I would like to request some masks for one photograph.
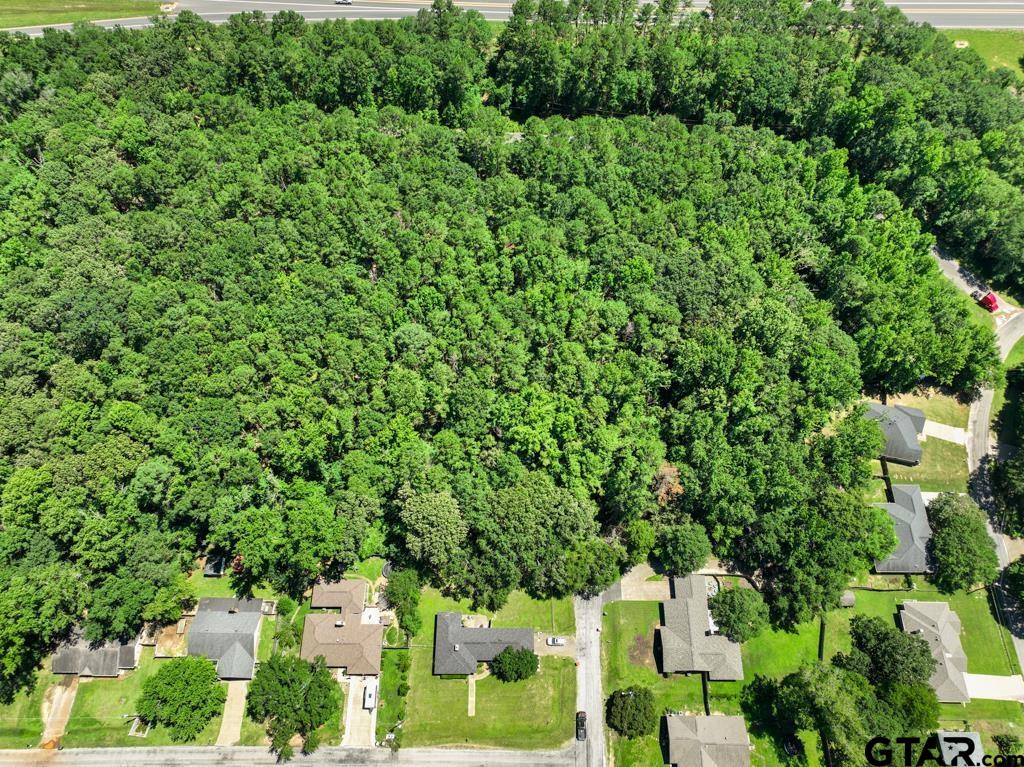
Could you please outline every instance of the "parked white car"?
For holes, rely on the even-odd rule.
[[[559,636],[551,636],[546,639],[546,644],[549,646],[566,646],[566,638]]]

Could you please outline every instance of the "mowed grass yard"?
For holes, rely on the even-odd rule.
[[[474,612],[465,600],[457,602],[444,597],[435,589],[425,589],[419,604],[424,626],[412,642],[406,722],[403,727],[403,746],[454,745],[472,745],[526,749],[557,748],[571,740],[574,733],[575,697],[575,664],[571,658],[542,657],[538,674],[524,682],[504,683],[491,676],[476,683],[476,716],[467,715],[468,685],[464,679],[436,677],[432,675],[434,616],[441,611]],[[539,631],[574,634],[571,603],[557,604],[532,600],[521,594],[513,594],[507,606],[493,616],[493,626],[532,627]]]
[[[944,33],[953,41],[962,40],[967,41],[970,48],[974,50],[992,67],[1006,67],[1024,75],[1019,62],[1024,53],[1024,31],[1014,30],[948,29]]]
[[[890,405],[902,405],[921,409],[928,420],[956,427],[967,428],[970,406],[961,402],[955,396],[936,389],[928,389],[916,393],[893,396],[888,399]]]
[[[667,677],[659,674],[654,651],[655,628],[660,622],[659,602],[616,602],[606,606],[602,632],[602,660],[603,682],[606,694],[631,685],[648,686],[655,694],[656,710],[704,714],[700,675],[673,674]],[[759,674],[778,678],[816,659],[819,633],[818,622],[799,625],[794,632],[769,631],[743,646],[745,680],[738,682],[709,682],[710,709],[716,714],[741,715],[740,697],[745,684]],[[757,767],[775,767],[788,764],[817,764],[816,736],[812,733],[803,734],[808,755],[806,760],[789,758],[769,733],[752,732],[752,766]],[[616,764],[651,767],[665,763],[657,734],[629,740],[609,733]]]
[[[893,463],[889,464],[890,479],[894,484],[907,483],[918,484],[923,492],[967,492],[968,474],[966,448],[962,445],[930,437],[922,441],[922,461],[916,466],[908,467]]]
[[[907,600],[930,601],[946,601],[962,620],[961,642],[968,659],[968,673],[1006,675],[1020,673],[1009,633],[994,617],[987,590],[943,594],[919,577],[914,577],[915,590],[876,591],[856,590],[856,606],[852,609],[832,611],[827,618],[824,658],[831,658],[835,653],[848,651],[850,647],[849,620],[855,613],[879,617],[894,625],[897,605]],[[891,578],[892,583],[897,584],[903,578]]]
[[[78,21],[101,20],[134,17],[146,17],[158,13],[160,4],[146,0],[4,0],[0,5],[0,29],[65,23]]]
[[[45,670],[37,672],[34,686],[31,690],[19,692],[11,703],[0,707],[0,748],[25,748],[34,747],[39,744],[43,730],[43,725],[41,709],[46,691],[50,686],[61,683],[65,677],[52,674]]]
[[[62,744],[66,747],[157,746],[173,744],[166,728],[154,727],[145,738],[129,737],[128,733],[145,680],[155,674],[162,663],[174,662],[169,659],[155,660],[152,647],[144,647],[138,668],[117,679],[91,679],[80,683]],[[216,716],[190,745],[214,745],[219,732],[222,716]]]

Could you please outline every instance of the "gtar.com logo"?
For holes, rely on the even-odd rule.
[[[923,767],[929,763],[946,767],[979,767],[1002,766],[1023,767],[1024,759],[1023,755],[983,755],[979,737],[973,733],[944,732],[930,735],[925,739],[915,736],[904,736],[893,739],[883,736],[874,737],[865,745],[865,758],[872,767]]]

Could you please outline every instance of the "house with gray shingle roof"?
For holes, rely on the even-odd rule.
[[[961,622],[957,614],[951,610],[947,602],[929,602],[908,600],[899,605],[898,614],[901,627],[904,631],[922,638],[926,641],[936,662],[936,668],[929,681],[935,691],[940,702],[966,702],[970,700],[964,676],[967,668],[967,660],[960,641]]]
[[[892,485],[893,503],[877,503],[873,505],[885,509],[892,521],[898,542],[895,550],[891,556],[884,560],[875,563],[876,573],[899,574],[916,574],[925,573],[928,569],[928,546],[932,533],[928,520],[925,503],[918,485]]]
[[[77,639],[59,648],[52,657],[51,669],[54,674],[78,675],[84,677],[117,677],[120,673],[137,667],[141,645],[138,640],[131,643],[110,642],[93,645],[80,636]]]
[[[867,403],[867,408],[864,414],[864,418],[877,422],[887,442],[880,457],[888,461],[908,465],[916,465],[921,461],[922,451],[919,442],[919,437],[923,432],[926,419],[924,413],[919,409],[903,406],[890,406],[877,403]]]
[[[468,628],[463,626],[461,613],[441,612],[435,616],[433,675],[474,675],[478,663],[492,661],[500,652],[509,647],[534,651],[534,633],[532,629],[498,628]]]
[[[669,763],[681,767],[750,767],[751,759],[749,737],[743,716],[728,716],[714,715],[708,716],[666,715],[665,722]]]
[[[708,605],[707,578],[702,575],[691,574],[685,577],[672,578],[672,599],[662,603],[662,625],[657,630],[661,651],[663,673],[687,672],[705,672],[712,681],[743,680],[743,669],[740,645],[717,632],[712,621]]]
[[[188,654],[207,657],[216,664],[220,679],[251,679],[254,672],[258,632],[262,615],[262,599],[204,598],[199,601],[196,614],[188,631]]]

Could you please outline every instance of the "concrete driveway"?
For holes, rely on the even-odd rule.
[[[659,575],[647,564],[642,564],[633,568],[623,576],[619,584],[621,591],[621,597],[617,597],[624,601],[664,601],[670,599],[670,587],[668,579]]]
[[[556,635],[561,637],[565,640],[565,644],[561,646],[552,646],[547,644],[547,638],[555,635],[540,633],[535,635],[534,651],[537,656],[545,656],[566,657],[575,658],[576,654],[576,640],[575,636],[561,635]]]
[[[218,746],[229,746],[237,744],[240,739],[248,685],[248,681],[242,680],[228,681],[228,690],[222,722],[216,744]]]
[[[1024,677],[1017,675],[1008,676],[986,675],[966,673],[964,676],[968,693],[972,699],[977,698],[995,700],[1024,701]]]
[[[346,747],[371,747],[375,745],[376,708],[370,711],[363,708],[363,698],[367,680],[363,677],[350,677],[346,701],[345,731],[343,736],[342,745]]]

